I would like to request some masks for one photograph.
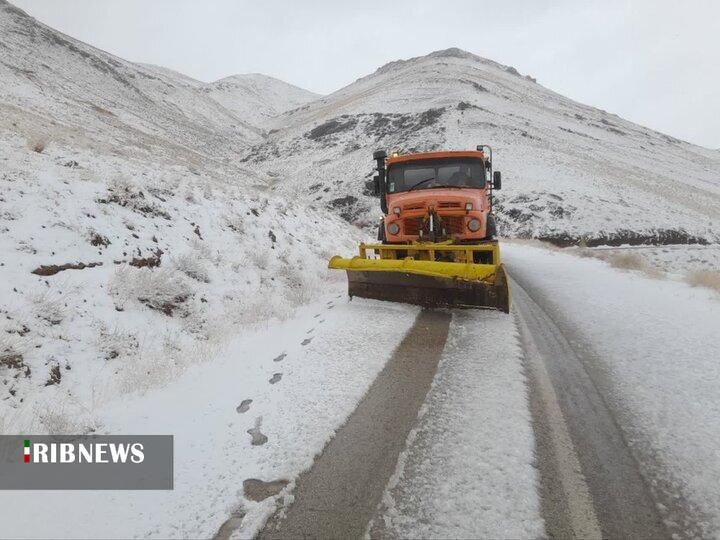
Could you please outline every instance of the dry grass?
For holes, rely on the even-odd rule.
[[[637,253],[631,251],[621,250],[610,250],[586,248],[578,248],[571,252],[579,257],[594,258],[604,261],[614,268],[625,270],[641,272],[650,277],[657,278],[664,277],[664,273],[660,270],[652,265],[643,257]]]
[[[209,283],[210,281],[208,270],[202,259],[199,257],[197,252],[191,252],[178,255],[172,258],[171,261],[172,266],[187,276],[196,281],[204,283]]]
[[[58,325],[64,320],[67,313],[67,309],[66,305],[68,294],[64,296],[52,289],[46,289],[30,295],[33,305],[33,310],[35,317],[45,321],[51,325]]]
[[[119,377],[115,382],[119,391],[124,394],[143,394],[151,390],[162,387],[178,377],[191,365],[201,363],[216,358],[223,348],[223,344],[230,335],[234,335],[234,328],[228,328],[229,333],[225,335],[218,335],[204,341],[193,341],[183,338],[182,333],[173,331],[166,332],[162,337],[162,343],[144,343],[137,354],[127,359],[123,366],[123,370],[119,372]]]
[[[175,269],[155,268],[136,268],[128,266],[118,268],[112,279],[109,288],[110,293],[115,297],[116,305],[122,307],[130,300],[136,300],[150,308],[164,313],[171,317],[177,310],[181,317],[188,315],[186,301],[194,295],[194,290],[181,273]]]
[[[291,306],[296,307],[310,302],[314,296],[320,292],[319,281],[312,276],[308,276],[301,267],[288,262],[288,263],[281,265],[275,273],[275,277],[285,286],[284,296],[289,302]]]
[[[622,269],[638,271],[643,273],[650,277],[658,279],[665,277],[665,273],[660,269],[652,265],[643,257],[634,253],[630,253],[616,252],[617,253],[612,253],[608,261],[613,267]]]
[[[606,261],[612,266],[616,268],[628,270],[646,271],[649,267],[647,261],[637,254],[630,252],[609,252],[600,257],[601,258]]]
[[[126,358],[131,357],[136,354],[139,348],[139,340],[137,334],[124,331],[117,327],[110,329],[101,323],[96,342],[98,350],[102,352],[105,360],[113,360],[117,358]]]
[[[270,254],[265,250],[256,247],[251,249],[247,254],[247,258],[254,266],[260,270],[268,270],[270,265],[271,259]]]
[[[37,417],[41,426],[40,430],[50,435],[88,434],[96,432],[102,425],[96,420],[83,418],[78,415],[77,411],[71,410],[65,411],[63,407],[51,408],[48,406],[43,410],[39,411]]]
[[[28,141],[28,145],[31,150],[37,153],[43,153],[47,147],[49,143],[48,139],[44,137],[35,137]]]
[[[687,273],[685,277],[685,281],[692,286],[699,287],[704,287],[720,293],[720,271],[702,270],[694,270]]]
[[[29,350],[34,346],[35,342],[30,336],[20,337],[16,334],[11,334],[7,333],[7,325],[0,327],[0,374],[3,380],[7,383],[10,377],[15,378],[22,376],[26,378],[30,377],[32,372],[31,368],[26,362],[26,356]]]
[[[162,387],[182,373],[183,368],[177,364],[173,356],[157,351],[147,351],[125,362],[123,369],[120,373],[120,378],[117,382],[120,392],[126,394],[138,393],[142,394],[154,388]]]
[[[25,368],[23,353],[16,349],[14,345],[8,344],[4,344],[0,346],[0,367],[2,367],[13,370],[20,370]]]

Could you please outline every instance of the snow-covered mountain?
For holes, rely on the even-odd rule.
[[[0,0],[0,32],[2,47],[0,59],[0,91],[2,95],[2,116],[18,132],[28,137],[42,136],[63,144],[93,148],[103,151],[155,157],[166,156],[172,161],[190,162],[199,154],[221,158],[237,152],[248,143],[262,141],[261,130],[240,119],[232,112],[192,85],[189,79],[170,72],[128,62],[71,38],[36,21],[4,0]]]
[[[227,77],[211,83],[205,83],[168,68],[149,64],[139,64],[145,69],[166,80],[172,81],[174,85],[209,97],[227,109],[243,122],[258,128],[263,128],[277,116],[282,113],[293,109],[315,100],[320,97],[319,95],[272,77],[261,74],[240,74]]]
[[[317,99],[319,95],[282,81],[275,78],[260,74],[245,74],[231,76],[203,86],[202,90],[237,116],[258,127],[264,127],[275,117],[282,113],[299,107]]]
[[[394,150],[472,149],[481,142],[495,149],[495,166],[504,173],[503,191],[499,192],[497,210],[503,235],[541,237],[564,243],[587,237],[590,242],[658,240],[663,242],[716,241],[720,207],[720,160],[717,153],[634,124],[607,112],[565,98],[511,68],[454,48],[407,60],[394,62],[330,95],[277,117],[270,137],[246,152],[245,162],[284,180],[276,189],[303,193],[316,204],[338,209],[349,220],[363,225],[378,218],[377,201],[367,196],[364,183],[372,174],[371,151],[378,148]]]

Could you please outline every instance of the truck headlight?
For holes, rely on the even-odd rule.
[[[395,221],[388,226],[388,230],[390,234],[395,235],[399,234],[400,230],[400,226]]]
[[[465,210],[468,211],[468,212],[473,210],[473,204],[471,202],[467,202],[465,205]]]
[[[393,211],[398,217],[401,213],[401,208],[399,207],[395,207],[393,210]]]
[[[469,220],[467,225],[468,229],[472,232],[476,232],[480,229],[481,225],[480,221],[478,219],[474,218],[470,220]]]

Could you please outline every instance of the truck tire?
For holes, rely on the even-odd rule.
[[[378,227],[377,240],[382,244],[386,244],[387,242],[386,237],[386,233],[384,224],[384,220],[381,220]],[[379,256],[381,255],[380,250],[373,250],[375,251],[375,255]]]
[[[494,239],[497,235],[497,228],[494,215],[492,214],[488,214],[486,226],[486,239]]]

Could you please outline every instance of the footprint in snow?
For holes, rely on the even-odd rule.
[[[274,362],[279,362],[283,360],[287,355],[286,352],[284,352],[282,353],[273,359]]]
[[[254,427],[246,431],[252,436],[251,443],[253,446],[257,446],[264,445],[268,441],[268,437],[261,432],[260,429],[262,425],[262,416],[256,418]]]
[[[305,333],[308,334],[309,334],[314,331],[314,328],[312,328]]]
[[[230,538],[233,532],[240,528],[242,525],[243,519],[247,513],[241,504],[231,512],[230,516],[222,525],[217,533],[217,538]]]
[[[324,323],[325,321],[325,319],[321,319],[320,318],[319,323]]]
[[[302,341],[301,344],[303,346],[307,345],[308,344],[312,341],[313,338],[311,337],[312,338],[307,338]]]
[[[329,309],[333,309],[334,307],[334,305],[332,305],[327,308]]]
[[[321,314],[319,313],[315,315],[314,314],[314,318],[316,318],[320,317]]]
[[[246,399],[241,402],[241,404],[236,408],[236,412],[240,413],[244,413],[248,411],[250,406],[250,404],[254,401],[251,399]]]
[[[282,373],[274,373],[271,379],[269,379],[269,383],[271,384],[275,384],[281,380],[282,378]]]
[[[283,479],[267,482],[257,479],[251,478],[243,481],[243,491],[246,498],[252,501],[259,502],[280,493],[288,484],[288,480]]]

